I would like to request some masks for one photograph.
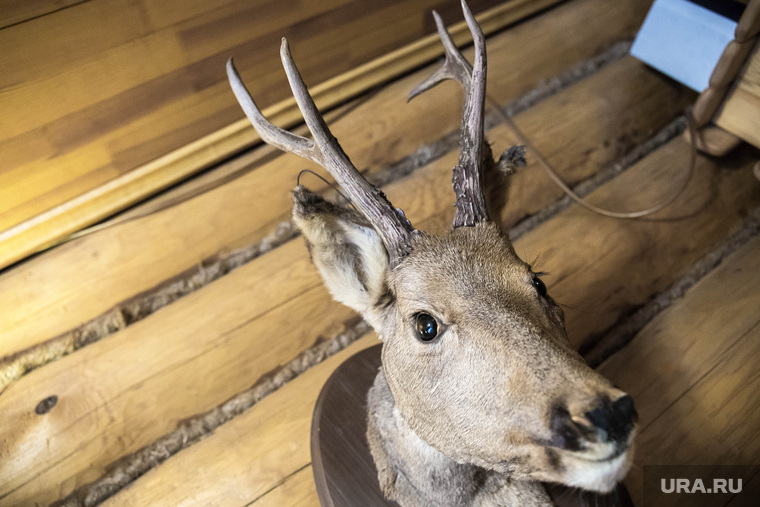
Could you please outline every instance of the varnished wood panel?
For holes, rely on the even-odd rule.
[[[295,156],[283,156],[216,190],[155,215],[85,237],[58,248],[0,275],[0,310],[5,338],[0,342],[0,357],[32,346],[78,326],[126,300],[172,278],[222,250],[229,250],[260,238],[289,215],[289,195],[299,170],[310,165]],[[613,71],[614,75],[584,85],[561,102],[552,99],[540,107],[543,115],[558,112],[568,121],[547,124],[543,121],[525,119],[522,128],[529,134],[569,182],[579,181],[605,166],[665,125],[689,101],[689,95],[671,87],[640,64],[631,61]],[[497,36],[489,39],[489,95],[507,104],[541,82],[594,55],[624,36],[631,36],[645,12],[636,1],[618,1],[613,8],[602,8],[603,0],[576,0]],[[460,119],[458,90],[449,83],[406,104],[407,92],[433,70],[427,69],[390,85],[342,119],[330,125],[358,168],[375,171],[401,159],[417,148],[457,128]],[[560,193],[546,180],[536,179],[514,195],[508,219],[512,221],[533,212]],[[629,82],[625,95],[620,93],[606,79]],[[563,44],[557,47],[554,36],[535,39],[535,33],[563,34]],[[578,113],[574,104],[591,101],[597,106]],[[589,131],[587,135],[578,139],[576,127],[557,132],[570,124]],[[547,196],[539,200],[537,184]],[[583,23],[585,30],[570,29]]]
[[[237,132],[223,129],[242,117],[226,82],[224,62],[233,55],[265,107],[289,96],[277,54],[280,37],[287,34],[309,84],[320,83],[433,32],[429,10],[440,6],[440,0],[414,2],[407,0],[379,1],[333,0],[321,2],[221,1],[202,6],[193,2],[187,12],[173,13],[156,0],[90,0],[0,29],[0,65],[6,69],[0,79],[0,94],[4,105],[0,128],[0,147],[5,163],[0,170],[0,188],[6,189],[0,197],[0,266],[5,266],[51,241],[117,211],[246,146]],[[558,0],[513,0],[492,19],[491,31]],[[474,0],[473,8],[477,13],[501,3],[496,0]],[[172,151],[202,138],[193,155]]]
[[[88,0],[4,0],[0,12],[0,29],[46,15],[58,10],[63,9]]]

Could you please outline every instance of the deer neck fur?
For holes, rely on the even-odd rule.
[[[422,440],[409,426],[397,406],[381,367],[368,394],[368,407],[367,436],[371,452],[377,469],[381,488],[386,497],[397,502],[402,506],[517,506],[554,506],[542,485],[538,482],[514,480],[505,475],[470,464],[456,462]]]

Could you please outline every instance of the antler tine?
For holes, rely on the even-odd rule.
[[[438,32],[446,51],[445,63],[433,75],[411,92],[410,99],[448,79],[452,79],[460,83],[465,93],[465,102],[461,130],[461,150],[458,165],[454,168],[452,183],[456,196],[456,211],[453,227],[470,226],[483,221],[489,220],[483,191],[482,170],[484,163],[484,156],[490,156],[490,151],[484,150],[484,112],[487,62],[484,35],[465,0],[461,0],[463,14],[474,39],[475,58],[474,67],[470,65],[457,48],[438,14],[434,12]]]
[[[434,17],[438,33],[445,50],[445,60],[443,65],[432,75],[426,80],[414,88],[410,93],[407,101],[410,101],[417,96],[429,90],[444,81],[450,79],[459,82],[465,91],[465,101],[467,101],[469,96],[472,68],[470,64],[464,57],[454,43],[439,14],[434,10],[432,13]]]
[[[263,140],[267,143],[315,162],[327,170],[334,178],[378,233],[388,252],[391,269],[411,250],[410,242],[416,231],[401,210],[394,208],[381,190],[367,181],[357,170],[330,131],[315,104],[293,60],[287,41],[283,37],[281,48],[281,59],[296,102],[313,137],[313,141],[291,133],[271,124],[263,115],[243,83],[231,59],[227,62],[227,72],[233,91],[247,116]]]
[[[284,151],[291,152],[300,156],[321,164],[321,158],[315,148],[314,142],[273,125],[266,119],[256,104],[247,88],[243,82],[235,66],[232,57],[227,62],[226,68],[228,77],[233,92],[247,117],[263,141]]]

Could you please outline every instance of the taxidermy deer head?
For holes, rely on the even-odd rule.
[[[306,239],[313,260],[334,297],[362,314],[383,341],[381,371],[375,386],[377,400],[370,399],[370,411],[396,421],[370,423],[370,442],[385,493],[403,502],[432,502],[425,492],[404,493],[402,482],[409,481],[411,490],[426,488],[419,483],[434,481],[435,460],[450,460],[451,475],[461,466],[500,475],[511,483],[549,481],[602,492],[611,490],[630,468],[636,414],[631,398],[585,364],[567,340],[562,311],[549,295],[539,276],[517,256],[509,238],[489,216],[483,192],[483,174],[496,166],[484,137],[484,109],[486,78],[486,53],[483,33],[463,0],[463,10],[476,44],[474,69],[460,54],[436,13],[437,28],[446,49],[446,62],[433,76],[412,91],[412,98],[449,78],[459,82],[465,91],[459,162],[453,172],[456,212],[452,230],[441,236],[420,231],[358,172],[329,130],[312,99],[292,59],[287,41],[283,40],[280,55],[296,100],[314,140],[292,134],[269,123],[251,98],[230,59],[227,69],[232,88],[245,112],[264,142],[315,162],[329,171],[359,211],[336,206],[299,185],[294,191],[293,219]],[[487,481],[470,469],[471,485],[450,478],[440,480],[468,490],[456,501],[472,502]],[[391,409],[384,411],[377,407],[385,401]]]

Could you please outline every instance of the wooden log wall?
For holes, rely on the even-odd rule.
[[[0,504],[131,505],[161,504],[318,505],[310,467],[309,430],[314,402],[325,380],[343,359],[377,341],[354,313],[329,298],[301,240],[288,228],[289,192],[304,161],[263,147],[231,162],[206,177],[223,183],[178,205],[173,198],[198,186],[192,183],[143,206],[150,213],[73,241],[0,274],[3,333],[0,374]],[[628,483],[639,502],[643,464],[700,463],[748,464],[759,461],[757,359],[760,190],[750,171],[760,154],[746,146],[723,159],[699,158],[687,190],[667,209],[646,220],[622,221],[596,216],[569,202],[539,168],[534,157],[512,177],[502,223],[515,234],[517,254],[532,261],[538,254],[551,295],[564,304],[570,338],[607,376],[634,396],[641,419],[640,449]],[[598,205],[629,210],[645,208],[673,193],[691,154],[677,118],[695,95],[626,55],[624,43],[631,40],[649,8],[645,0],[571,0],[488,39],[490,96],[513,111],[515,124],[566,180]],[[383,190],[422,229],[443,230],[453,214],[450,171],[458,156],[456,140],[461,92],[448,83],[406,104],[406,93],[432,71],[432,66],[397,81],[337,113],[330,126],[358,167],[384,182]],[[496,151],[519,141],[515,133],[496,118],[486,134]]]
[[[288,0],[234,0],[166,2],[158,0],[97,0],[58,2],[44,1],[4,3],[0,11],[0,98],[3,108],[0,129],[0,268],[18,260],[57,239],[127,207],[250,144],[252,136],[233,126],[243,117],[225,81],[224,62],[232,55],[264,107],[272,106],[271,112],[288,112],[282,120],[292,121],[296,117],[294,108],[282,105],[289,92],[278,58],[279,39],[286,35],[310,83],[319,83],[361,66],[370,60],[434,32],[430,9],[437,9],[446,14],[456,13],[455,2],[436,0],[330,0],[315,2]],[[492,29],[553,4],[559,0],[510,0],[492,15],[487,28]],[[479,13],[502,2],[498,0],[472,0],[474,12]],[[399,69],[380,66],[370,72],[375,79],[388,78]],[[338,100],[348,84],[330,90],[326,102]],[[425,62],[408,60],[402,67]],[[358,80],[353,86],[367,86]]]

